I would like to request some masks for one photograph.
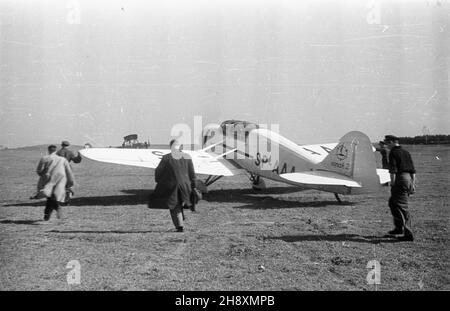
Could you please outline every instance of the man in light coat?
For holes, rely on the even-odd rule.
[[[52,212],[56,210],[58,219],[62,219],[61,205],[66,199],[66,190],[74,185],[74,179],[71,168],[68,161],[63,157],[58,156],[56,153],[56,146],[51,144],[48,148],[48,155],[43,157],[39,162],[36,172],[40,177],[38,184],[38,194],[34,198],[47,198],[46,206],[44,212],[44,219],[45,221],[49,220]]]

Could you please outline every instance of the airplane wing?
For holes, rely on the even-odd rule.
[[[158,165],[163,155],[170,153],[170,149],[136,149],[114,148],[87,148],[79,151],[83,157],[93,160],[101,162],[125,165],[150,168],[155,169]],[[215,156],[203,151],[198,151],[184,150],[185,153],[189,154],[192,158],[196,174],[200,174],[220,176],[231,176],[236,175],[238,170],[224,159],[215,157]]]

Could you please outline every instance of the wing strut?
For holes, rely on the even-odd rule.
[[[342,201],[339,196],[338,193],[334,193],[335,197],[339,204],[342,204]]]
[[[235,152],[237,149],[238,148],[233,148],[235,149],[230,150],[215,157],[217,159],[222,157],[228,154]]]
[[[200,150],[204,152],[205,152],[210,149],[211,149],[216,146],[224,143],[226,141],[224,140],[223,140],[219,142],[208,146]]]
[[[220,179],[220,178],[224,177],[222,175],[220,176],[211,175],[205,180],[204,184],[208,187],[209,186]]]

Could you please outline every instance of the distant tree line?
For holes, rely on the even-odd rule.
[[[441,135],[423,135],[412,137],[399,137],[399,143],[402,144],[450,144],[450,135],[443,135],[439,134]]]

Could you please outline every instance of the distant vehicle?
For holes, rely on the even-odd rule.
[[[124,140],[121,147],[118,148],[137,149],[146,149],[150,147],[150,143],[148,142],[146,142],[142,143],[138,141],[138,135],[136,134],[131,134],[124,137]]]
[[[218,180],[223,176],[232,176],[244,172],[248,172],[254,189],[260,189],[265,187],[264,178],[286,183],[292,185],[334,193],[339,202],[338,194],[358,194],[376,192],[391,179],[387,170],[377,168],[373,147],[368,136],[358,131],[352,131],[343,136],[338,143],[300,146],[275,132],[261,128],[258,124],[242,121],[231,120],[223,122],[219,128],[203,130],[203,150],[184,151],[191,156],[197,174],[210,176],[203,182],[206,187]],[[89,148],[80,151],[84,157],[97,161],[155,169],[164,154],[170,153],[170,149],[128,150],[113,148]],[[265,141],[271,145],[270,151],[253,148],[249,145],[256,138],[260,141]],[[218,154],[214,151],[220,146],[226,151]],[[234,154],[233,158],[223,158],[229,154]],[[279,149],[279,155],[273,154],[275,149]],[[241,158],[235,159],[236,154],[241,154]]]

